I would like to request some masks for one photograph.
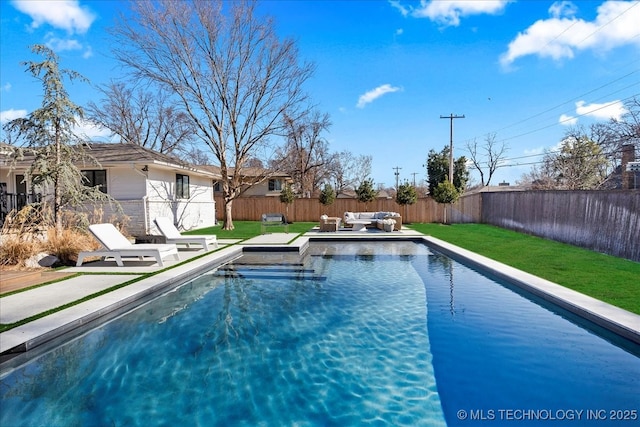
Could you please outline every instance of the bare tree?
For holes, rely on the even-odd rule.
[[[633,145],[636,151],[640,151],[640,98],[634,96],[625,102],[625,107],[626,111],[619,120],[613,119],[606,123],[598,123],[591,126],[591,138],[598,143],[614,162],[614,167],[619,165],[622,155],[622,147],[625,145]]]
[[[123,83],[112,82],[99,88],[104,96],[99,105],[91,101],[86,109],[91,120],[110,130],[112,134],[120,137],[121,142],[136,144],[163,153],[170,153],[184,157],[189,151],[189,147],[186,143],[191,141],[195,132],[195,128],[193,122],[188,115],[181,111],[176,103],[165,90],[159,89],[154,92],[140,88],[135,89],[127,86]]]
[[[276,163],[281,171],[285,172],[291,176],[294,182],[293,186],[298,194],[311,194],[319,187],[320,183],[327,175],[327,165],[330,161],[330,156],[328,150],[328,142],[320,135],[331,126],[328,113],[323,114],[317,111],[307,113],[296,120],[288,115],[284,118],[287,141],[286,145],[276,153]]]
[[[476,139],[468,143],[466,147],[470,154],[470,160],[473,166],[480,174],[481,186],[489,185],[494,174],[504,160],[509,147],[503,142],[497,142],[495,133],[486,134],[484,146],[479,147]],[[485,179],[485,170],[486,172],[486,182]]]
[[[243,169],[250,158],[258,157],[267,160],[273,155],[272,138],[283,133],[283,119],[285,112],[296,118],[307,101],[301,85],[313,74],[313,65],[299,62],[295,41],[289,39],[279,40],[272,19],[258,15],[256,1],[195,0],[188,2],[165,0],[133,0],[131,13],[122,17],[113,31],[116,38],[115,56],[131,70],[134,78],[150,81],[166,89],[179,99],[182,107],[194,123],[196,130],[196,137],[209,146],[220,165],[224,203],[224,229],[233,229],[232,202],[243,192],[243,185],[263,181],[269,175],[245,176]]]
[[[331,168],[331,178],[337,195],[344,194],[347,189],[355,189],[371,175],[371,169],[372,157],[365,155],[355,156],[349,151],[342,151],[334,156]]]

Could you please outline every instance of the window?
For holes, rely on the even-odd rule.
[[[219,181],[214,181],[214,185],[213,190],[215,192],[221,192],[222,190],[222,183]]]
[[[107,194],[107,177],[106,170],[81,170],[84,177],[83,184],[88,187],[97,187],[103,193]]]
[[[176,198],[187,199],[191,198],[190,197],[189,180],[189,176],[187,175],[176,174]]]
[[[281,191],[282,189],[282,181],[278,179],[269,179],[268,184],[268,190],[271,191]]]

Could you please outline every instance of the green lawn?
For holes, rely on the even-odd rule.
[[[451,225],[429,224],[412,224],[411,228],[511,266],[596,298],[640,315],[640,263],[627,260],[536,237],[482,224],[459,224]]]
[[[261,234],[261,223],[258,221],[233,221],[235,229],[230,231],[222,230],[220,226],[209,227],[182,233],[186,235],[193,234],[214,234],[220,239],[246,239],[257,236]],[[293,236],[297,234],[304,233],[310,230],[319,224],[316,222],[297,222],[289,224],[288,231]],[[266,232],[284,232],[284,226],[269,226]]]

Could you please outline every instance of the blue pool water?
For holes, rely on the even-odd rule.
[[[632,417],[640,407],[640,362],[638,346],[616,341],[614,336],[583,328],[569,316],[529,300],[516,291],[417,243],[313,243],[302,260],[283,255],[247,255],[229,266],[207,274],[4,375],[0,380],[0,425],[90,426],[95,425],[141,426],[156,425],[277,425],[326,426],[363,425],[513,425],[519,422],[540,425],[601,425],[615,415]]]

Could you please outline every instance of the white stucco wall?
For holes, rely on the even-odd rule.
[[[173,219],[179,229],[184,230],[207,227],[215,225],[215,204],[213,196],[213,180],[209,177],[197,175],[188,171],[168,170],[158,170],[150,169],[147,183],[148,199],[148,209],[150,221],[150,234],[159,234],[153,223],[153,219],[158,216],[165,216]],[[179,199],[175,197],[175,182],[177,173],[189,176],[190,199]]]
[[[146,188],[145,184],[146,178],[143,172],[132,167],[115,167],[111,168],[107,168],[107,184],[108,194],[117,200],[141,200],[146,194]]]
[[[104,204],[94,207],[87,206],[87,212],[99,212],[100,219],[93,218],[89,220],[122,223],[129,234],[139,236],[159,233],[152,221],[157,216],[172,217],[181,230],[207,227],[215,225],[215,203],[213,195],[213,179],[208,176],[203,176],[191,171],[176,169],[165,169],[149,164],[149,171],[145,172],[138,166],[128,166],[106,167],[108,193],[119,202],[122,208],[122,214],[115,207]],[[189,176],[190,192],[190,199],[175,199],[175,182],[177,173]],[[7,182],[7,193],[15,193],[15,171],[9,172],[9,168],[2,166],[0,182]]]

